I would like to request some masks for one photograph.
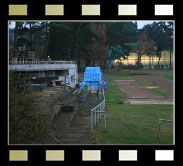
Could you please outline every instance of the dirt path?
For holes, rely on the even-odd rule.
[[[133,77],[143,80],[145,82],[149,83],[147,84],[153,84],[151,83],[155,82],[159,88],[167,91],[173,94],[173,81],[162,77],[165,75],[136,75]]]
[[[168,99],[163,96],[162,96],[143,86],[142,86],[134,80],[116,80],[114,81],[118,84],[118,88],[126,95],[126,101],[127,103],[136,104],[172,104],[173,102],[173,100],[172,99]]]

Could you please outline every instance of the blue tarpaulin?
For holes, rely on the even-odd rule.
[[[84,74],[84,81],[80,83],[80,89],[86,89],[83,87],[86,87],[85,85],[87,85],[87,90],[88,89],[94,89],[96,90],[100,87],[98,86],[103,86],[105,88],[106,85],[107,87],[107,83],[103,81],[102,77],[102,73],[100,67],[86,67]]]

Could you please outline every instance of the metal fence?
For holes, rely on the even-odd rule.
[[[103,97],[104,97],[102,102],[92,109],[91,110],[91,130],[92,132],[95,126],[96,128],[97,123],[99,123],[99,122],[102,118],[102,113],[104,116],[104,127],[106,130],[106,117],[105,104],[105,100],[104,89],[103,91]]]
[[[33,61],[28,60],[24,60],[20,61],[21,60],[17,61],[13,61],[11,60],[10,59],[9,64],[17,65],[24,64],[22,65],[29,64],[76,64],[76,61],[48,61],[50,60],[46,61],[34,60],[35,61],[31,60]]]
[[[163,122],[172,122],[173,124],[173,121],[172,120],[160,119],[159,120],[158,133],[158,137],[160,140],[160,124],[161,120]]]

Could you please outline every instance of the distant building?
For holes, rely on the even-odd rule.
[[[149,56],[143,55],[141,59],[141,65],[143,65],[143,68],[148,68],[150,64],[152,68],[156,66],[158,63],[159,58],[155,56]],[[120,58],[122,59],[118,60],[115,60],[115,64],[120,63],[122,63],[122,65],[127,65],[125,66],[132,65],[136,65],[138,60],[138,58],[136,54],[137,53],[131,53],[130,56],[129,55],[127,59]],[[161,56],[160,62],[159,64],[163,66],[164,67],[165,67],[169,68],[170,62],[170,52],[168,51],[162,51]],[[172,52],[171,55],[171,64],[173,68],[174,59],[174,56]]]

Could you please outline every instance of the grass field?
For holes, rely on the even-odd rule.
[[[110,82],[108,91],[106,93],[106,100],[107,122],[107,129],[105,132],[103,122],[99,123],[97,127],[94,131],[94,135],[96,140],[99,144],[173,144],[173,124],[169,122],[163,122],[161,125],[161,139],[158,138],[158,119],[164,119],[173,120],[173,104],[167,105],[160,104],[158,105],[151,105],[143,104],[145,105],[140,105],[123,104],[125,97],[123,93],[118,89],[116,84],[112,81],[123,79],[130,79],[134,78],[130,75],[121,75],[117,73],[113,74],[109,73],[109,78]]]
[[[164,78],[171,80],[173,80],[173,75],[167,75],[169,76],[164,76]]]
[[[106,103],[115,103],[122,104],[124,100],[124,95],[121,93],[119,93],[119,89],[118,89],[116,84],[112,83],[110,83],[109,86],[109,88],[105,96],[106,100]]]
[[[143,75],[141,74],[146,75],[155,75],[153,74],[159,75],[163,74],[168,76],[173,75],[173,70],[146,70],[142,69],[136,70],[126,70],[128,69],[124,70],[123,69],[120,71],[116,71],[115,69],[112,69],[108,70],[108,72],[103,72],[106,74],[116,75],[127,76],[133,76],[134,74],[139,75]]]
[[[120,104],[107,104],[107,129],[108,130],[104,131],[104,126],[102,122],[99,125],[95,130],[95,134],[97,142],[101,144],[173,144],[173,127],[172,123],[166,123],[166,122],[161,124],[161,137],[162,138],[158,139],[158,120],[159,118],[172,120],[173,116],[173,105],[140,105]]]

